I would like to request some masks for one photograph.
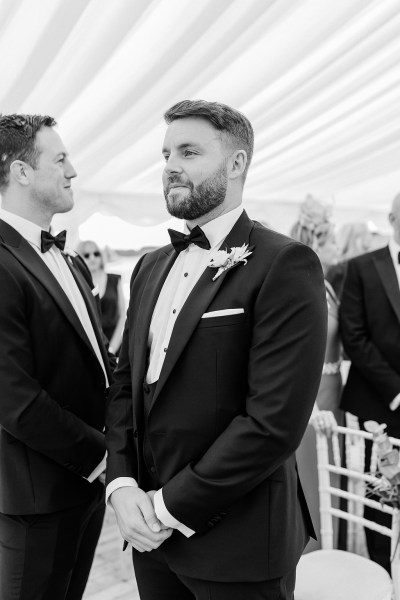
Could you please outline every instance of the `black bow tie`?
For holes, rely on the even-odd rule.
[[[60,249],[61,251],[64,250],[66,239],[66,230],[61,231],[58,235],[54,236],[47,231],[41,230],[41,251],[42,253],[46,252],[54,245]]]
[[[168,229],[172,244],[178,253],[184,250],[188,247],[191,242],[203,249],[209,250],[211,246],[205,234],[201,228],[197,224],[190,232],[190,234],[186,235],[182,233],[172,229]]]

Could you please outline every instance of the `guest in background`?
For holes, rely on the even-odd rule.
[[[344,349],[351,362],[350,370],[343,393],[341,407],[357,416],[362,429],[365,421],[370,419],[387,424],[387,433],[394,437],[400,437],[400,269],[399,261],[400,243],[400,193],[393,200],[389,221],[393,230],[393,235],[387,246],[349,260],[344,286],[340,314],[340,326]],[[390,572],[390,540],[381,534],[365,529],[370,558],[380,564]],[[366,506],[363,513],[371,519],[390,527],[390,517]],[[365,464],[368,471],[371,446],[367,442]]]
[[[339,335],[339,303],[336,295],[330,283],[325,279],[326,298],[328,309],[328,332],[325,358],[321,380],[314,409],[309,424],[299,448],[296,453],[300,477],[316,530],[319,531],[319,502],[315,429],[322,429],[329,432],[336,422],[343,423],[343,414],[339,408],[342,385],[340,369],[341,361],[341,345]],[[311,196],[307,196],[300,208],[299,218],[293,226],[290,233],[291,237],[312,248],[319,257],[325,276],[329,267],[337,262],[337,248],[330,207]],[[320,547],[320,541],[310,540],[306,551],[311,551]]]
[[[352,222],[346,223],[339,228],[336,235],[337,244],[339,249],[339,254],[337,263],[329,267],[326,274],[326,279],[332,286],[338,298],[341,298],[348,260],[369,251],[371,248],[373,234],[370,230],[366,222],[361,221],[359,222]]]
[[[110,343],[109,350],[117,355],[121,344],[125,318],[125,313],[126,309],[121,280],[121,275],[106,273],[104,257],[96,243],[92,241],[82,241],[79,245],[77,251],[84,259],[90,271],[95,287],[98,285],[101,309],[101,319],[103,331]]]

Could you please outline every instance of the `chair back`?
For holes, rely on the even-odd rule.
[[[316,437],[317,451],[320,507],[321,529],[321,543],[323,549],[333,549],[333,517],[337,517],[376,531],[393,539],[393,529],[383,526],[363,517],[333,506],[332,497],[343,498],[352,503],[367,505],[379,511],[394,515],[395,511],[393,507],[367,497],[368,494],[360,493],[380,483],[377,468],[378,463],[376,447],[373,443],[369,473],[342,466],[341,462],[339,436],[343,436],[347,459],[349,455],[349,448],[354,455],[354,449],[358,448],[360,455],[364,457],[364,439],[372,439],[372,434],[360,430],[337,426],[330,437],[318,432]],[[339,485],[340,478],[331,478],[330,474],[344,475],[352,482],[360,482],[364,484],[356,493],[342,490]],[[400,440],[393,438],[389,438],[394,446],[400,447]],[[346,460],[347,465],[350,460]]]

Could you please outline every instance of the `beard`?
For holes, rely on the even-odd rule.
[[[196,188],[191,181],[178,175],[173,175],[168,178],[168,182],[164,189],[164,194],[168,212],[173,216],[180,219],[184,219],[189,221],[197,219],[205,215],[222,204],[226,196],[227,186],[227,173],[226,162],[225,160],[213,175],[202,181]],[[174,193],[174,189],[169,186],[178,183],[188,187],[188,193],[182,198],[178,199],[182,192]]]

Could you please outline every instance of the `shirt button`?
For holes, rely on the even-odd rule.
[[[184,277],[187,277],[188,275],[188,273],[184,273]]]
[[[167,352],[167,348],[164,348],[164,352],[166,353]]]
[[[172,313],[173,312],[174,315],[177,311],[176,310],[176,309],[173,309]]]

